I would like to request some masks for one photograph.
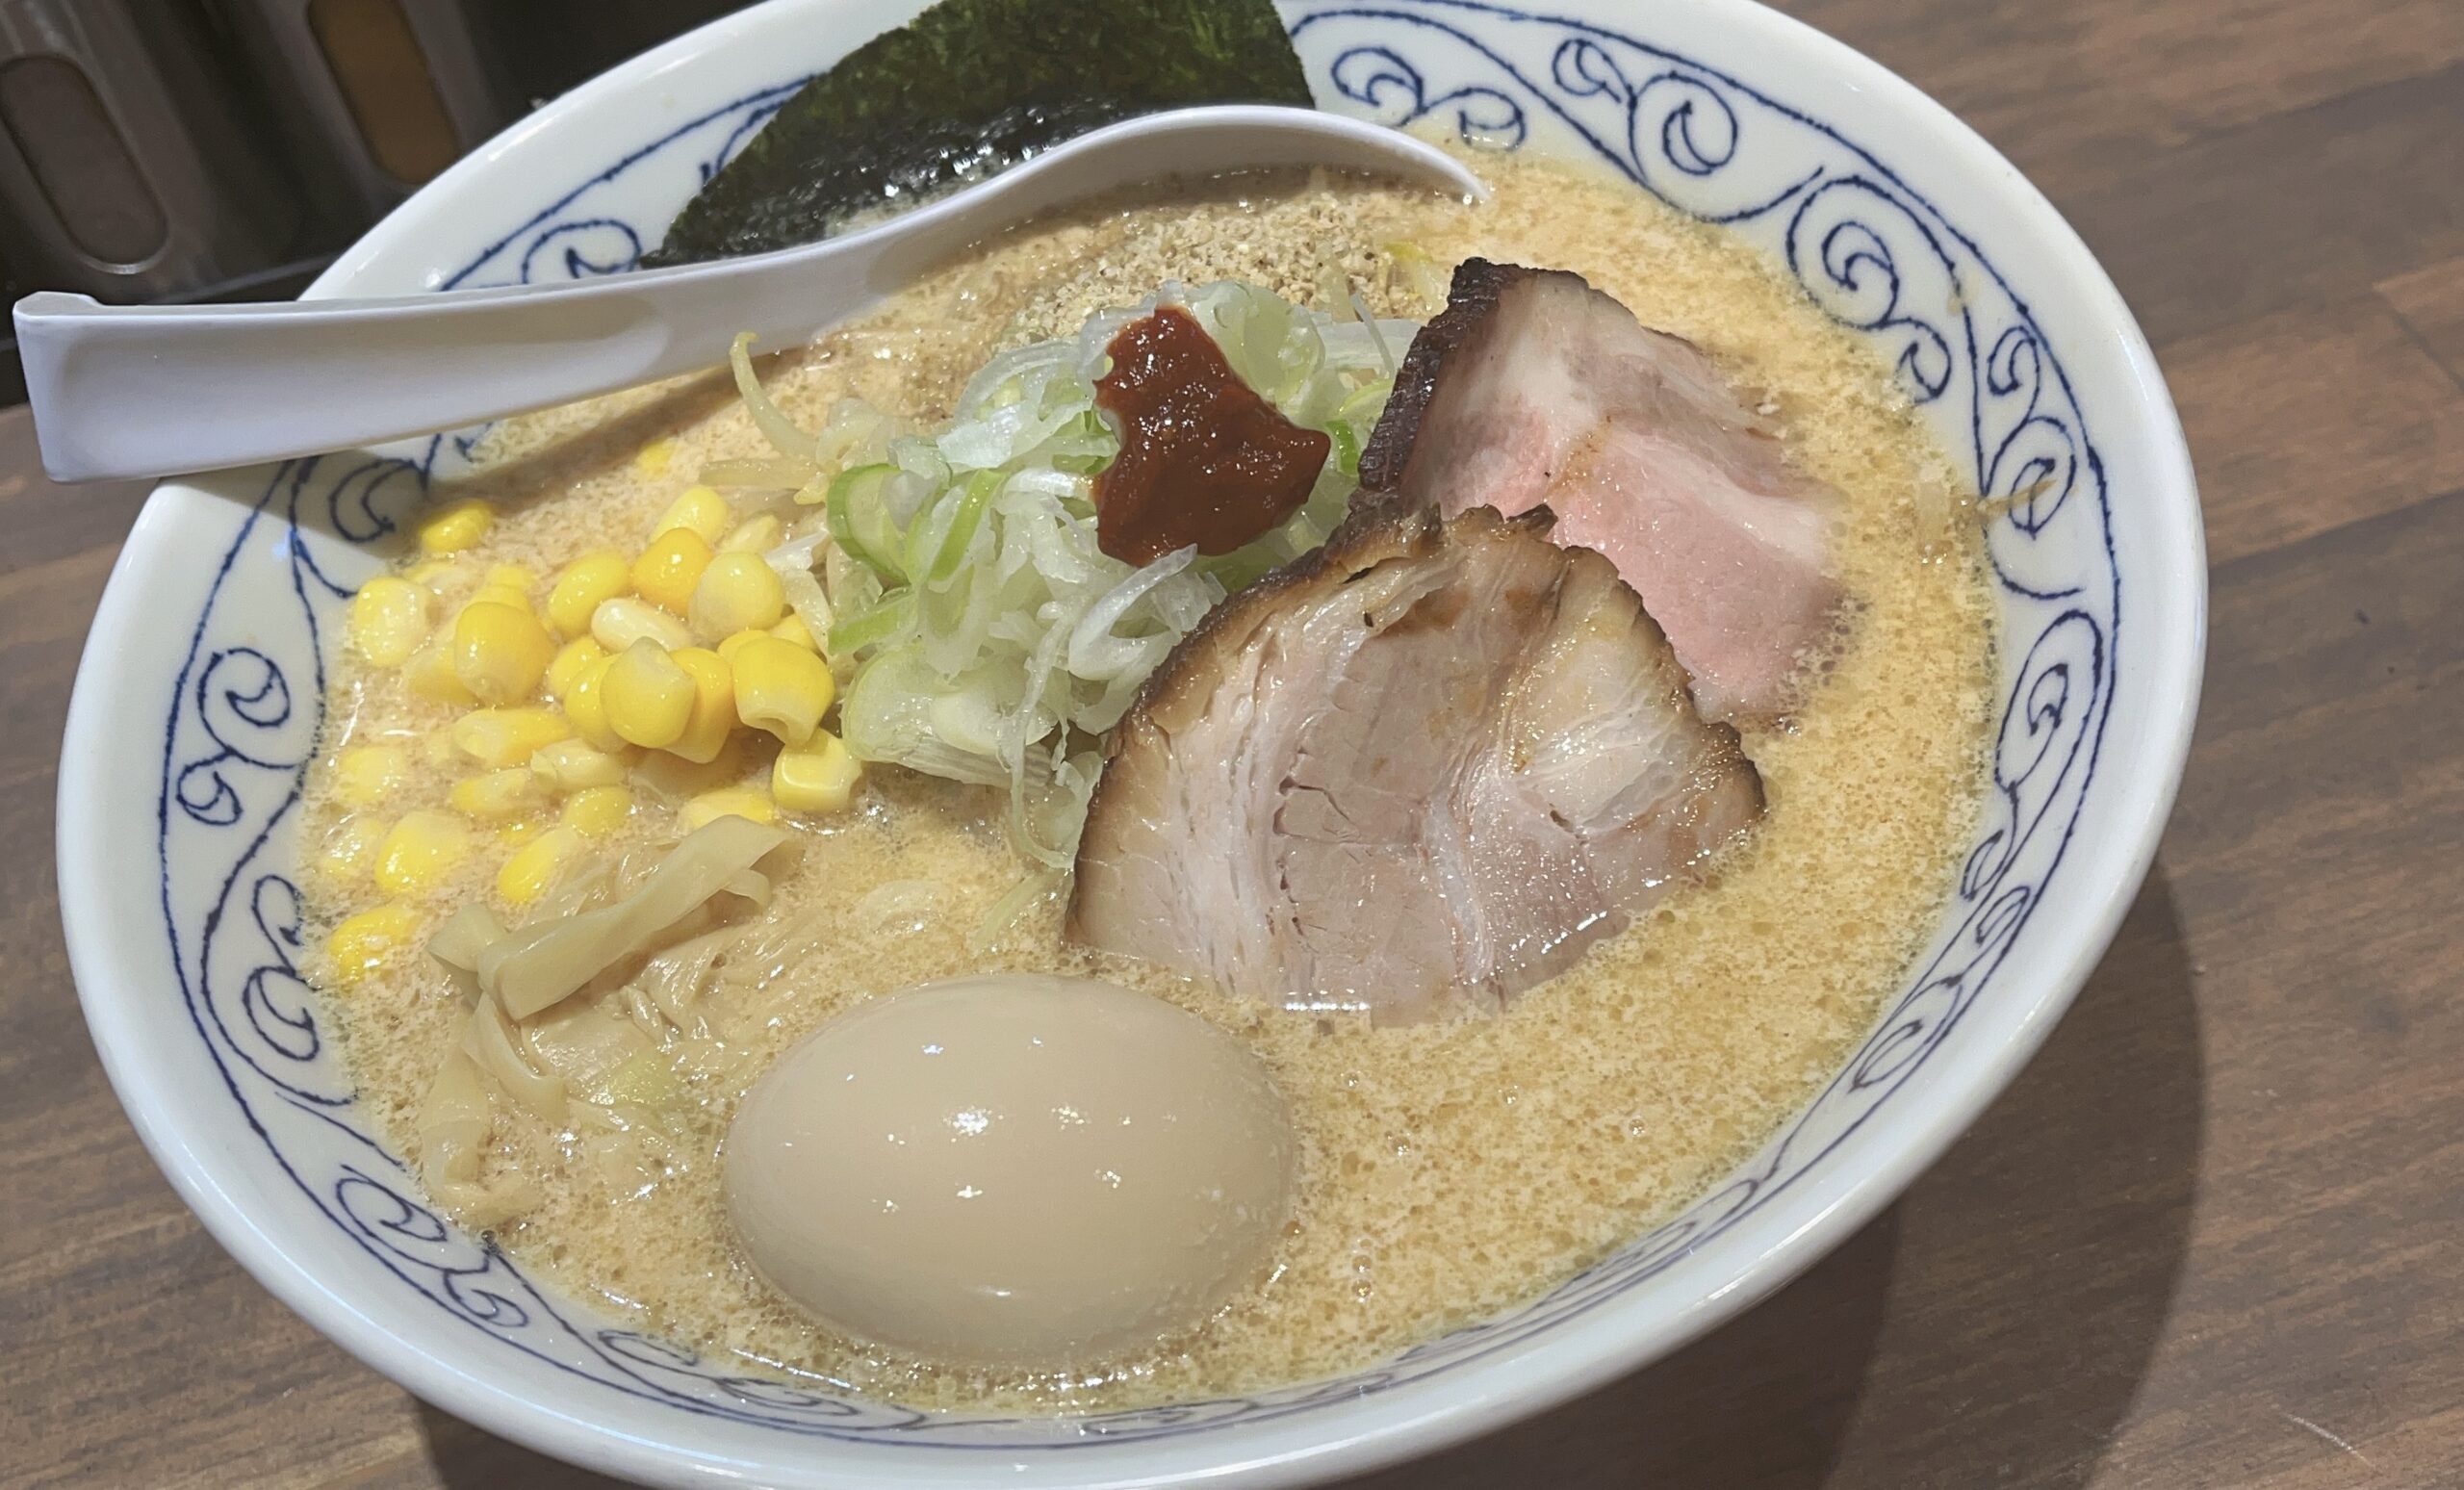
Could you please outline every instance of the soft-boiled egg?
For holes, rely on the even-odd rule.
[[[1096,980],[998,973],[927,985],[862,1004],[792,1047],[752,1089],[735,1117],[725,1147],[725,1198],[746,1255],[763,1277],[816,1317],[849,1334],[939,1361],[1053,1369],[1127,1351],[1198,1322],[1264,1272],[1289,1210],[1295,1152],[1287,1110],[1260,1060],[1232,1035],[1165,1001]]]

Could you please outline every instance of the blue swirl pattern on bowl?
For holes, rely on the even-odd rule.
[[[551,1365],[660,1407],[807,1434],[1020,1451],[1181,1434],[1283,1417],[1435,1374],[1514,1347],[1651,1279],[1801,1180],[1918,1071],[2020,939],[2086,799],[2118,670],[2119,572],[2110,537],[2105,474],[2044,331],[1973,242],[1880,161],[1801,112],[1685,58],[1607,30],[1470,0],[1306,1],[1286,10],[1321,99],[1400,125],[1431,120],[1483,148],[1520,149],[1541,139],[1592,154],[1677,209],[1732,227],[1779,254],[1817,304],[1883,350],[1911,398],[1964,439],[1974,487],[1996,503],[1988,547],[2006,603],[2006,686],[1986,817],[1936,948],[1845,1067],[1744,1169],[1681,1214],[1523,1309],[1418,1346],[1377,1368],[1322,1383],[1066,1421],[937,1416],[743,1372],[738,1363],[603,1323],[545,1291],[491,1244],[458,1231],[424,1205],[407,1169],[368,1133],[302,976],[300,892],[277,864],[321,718],[326,640],[350,589],[321,571],[299,527],[368,543],[395,529],[439,471],[462,463],[476,433],[436,437],[417,458],[334,455],[281,466],[221,560],[168,706],[159,815],[164,922],[189,1016],[269,1152],[321,1213],[403,1283],[467,1325]],[[634,150],[529,218],[447,282],[475,287],[618,272],[632,267],[654,228],[613,214],[600,190],[636,170],[673,173],[679,198],[726,161],[797,85],[789,81],[729,104]],[[261,583],[270,542],[303,623],[284,635],[224,634],[214,604],[227,583]]]

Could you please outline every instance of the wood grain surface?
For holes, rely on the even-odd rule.
[[[1520,1486],[1711,1490],[1909,1490],[1912,1487],[2447,1487],[2464,1485],[2464,0],[1794,0],[1789,8],[1905,74],[1973,123],[2045,190],[2109,267],[2156,344],[2196,451],[2214,557],[2214,637],[2196,751],[2154,875],[2079,1004],[2015,1088],[1904,1200],[1783,1294],[1679,1356],[1533,1422],[1360,1484],[1389,1490]],[[141,492],[45,484],[23,413],[0,417],[0,1484],[573,1488],[603,1484],[431,1411],[323,1341],[238,1271],[175,1199],[123,1121],[88,1044],[61,948],[49,841],[59,732],[87,622]]]

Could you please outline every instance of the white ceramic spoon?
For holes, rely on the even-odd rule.
[[[734,335],[752,330],[761,350],[798,344],[897,289],[934,262],[1040,211],[1139,182],[1270,167],[1317,166],[1404,174],[1477,199],[1487,194],[1477,178],[1439,149],[1392,129],[1309,109],[1210,105],[1157,114],[1094,130],[992,178],[860,232],[762,255],[574,282],[388,298],[331,298],[250,305],[110,307],[83,295],[39,292],[16,303],[16,330],[45,470],[57,481],[161,476],[352,448],[567,402],[720,363]]]

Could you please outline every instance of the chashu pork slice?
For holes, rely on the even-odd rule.
[[[1841,594],[1828,567],[1837,492],[1794,466],[1762,421],[1741,401],[1699,347],[1643,326],[1626,307],[1574,274],[1474,260],[1456,269],[1447,308],[1417,335],[1360,464],[1364,502],[1400,496],[1450,515],[1482,504],[1511,515],[1546,503],[1556,515],[1555,540],[1599,551],[1636,590],[1688,671],[1698,707],[1712,720],[1769,721],[1788,708],[1796,675],[1829,636]]]
[[[1484,507],[1443,521],[1427,508],[1399,503],[1356,512],[1324,546],[1229,600],[1173,652],[1116,732],[1081,841],[1067,928],[1073,940],[1184,970],[1245,996],[1299,1007],[1367,1007],[1384,1024],[1486,1010],[1562,970],[1743,834],[1762,810],[1760,783],[1732,729],[1698,717],[1669,646],[1633,593],[1601,555],[1550,542],[1545,509],[1508,520]]]

